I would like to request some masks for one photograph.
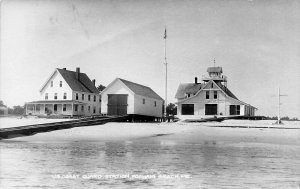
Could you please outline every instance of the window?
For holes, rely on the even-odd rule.
[[[84,110],[84,106],[82,104],[81,109],[82,113]]]
[[[230,105],[230,115],[240,115],[240,105]]]
[[[78,93],[76,93],[76,100],[78,100]]]
[[[211,88],[215,87],[214,86],[212,82],[211,84]]]
[[[101,112],[101,107],[99,107],[99,115]]]
[[[75,108],[75,112],[79,111],[78,110],[78,105],[77,104],[73,107]]]
[[[207,99],[211,98],[209,96],[209,91],[206,91],[206,99]]]
[[[154,101],[154,107],[158,106],[157,105],[156,101]]]
[[[62,81],[60,81],[60,87],[62,87]]]
[[[101,104],[101,96],[99,96],[99,101]]]
[[[56,113],[57,109],[57,104],[54,104],[54,110]]]
[[[88,101],[90,101],[90,95],[88,95]]]
[[[182,104],[181,109],[181,114],[184,115],[194,115],[194,104]]]
[[[96,113],[96,107],[94,105],[93,109],[93,113]]]
[[[51,81],[51,85],[49,86],[53,87],[53,81]]]
[[[63,99],[67,99],[67,93],[64,93]]]
[[[48,93],[45,93],[45,100],[48,100]]]
[[[88,106],[88,112],[90,112],[90,106]]]
[[[63,111],[66,111],[66,104],[63,104]]]
[[[143,99],[143,104],[145,104],[145,99]]]
[[[189,94],[187,94],[188,99],[191,95]]]
[[[84,94],[82,94],[82,100],[84,100]]]
[[[57,93],[54,94],[54,99],[57,99]]]
[[[214,99],[217,99],[218,97],[218,92],[216,91],[214,91]]]
[[[96,102],[96,96],[94,94],[94,102]]]

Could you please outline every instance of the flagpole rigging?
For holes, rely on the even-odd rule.
[[[165,50],[164,48],[165,52],[165,64],[164,62],[165,66],[165,118],[167,115],[167,63],[168,65],[167,60],[167,48],[166,50],[167,46],[167,31],[165,26],[164,41],[165,39]]]

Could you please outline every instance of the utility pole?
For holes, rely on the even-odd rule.
[[[167,69],[167,48],[166,50],[167,46],[167,30],[165,26],[164,38],[165,44],[164,52],[165,54],[165,60],[164,65],[165,63],[165,119],[167,116],[167,72],[168,74]]]

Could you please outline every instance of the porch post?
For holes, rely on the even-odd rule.
[[[71,114],[73,117],[73,113],[74,109],[73,111],[74,107],[73,109],[73,103],[71,104],[72,106],[72,114]]]
[[[36,115],[36,104],[34,104],[34,112]]]
[[[52,104],[53,107],[52,114],[54,114],[54,104]]]

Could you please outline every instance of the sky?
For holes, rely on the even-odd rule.
[[[117,77],[145,85],[150,87],[164,98],[165,94],[164,40],[163,38],[165,27],[167,28],[168,93],[168,102],[176,103],[175,94],[180,83],[194,82],[194,77],[201,79],[202,75],[206,75],[207,67],[213,66],[214,58],[217,66],[223,66],[223,74],[228,77],[228,88],[241,100],[258,108],[256,115],[262,115],[273,116],[277,115],[278,99],[278,86],[286,96],[282,97],[281,116],[300,117],[300,0],[294,0],[178,0],[50,0],[1,0],[1,32],[0,93],[0,98],[7,106],[22,105],[26,102],[37,100],[39,96],[39,90],[56,68],[66,68],[73,71],[78,67],[92,79],[96,79],[96,85],[102,84],[106,86]]]

